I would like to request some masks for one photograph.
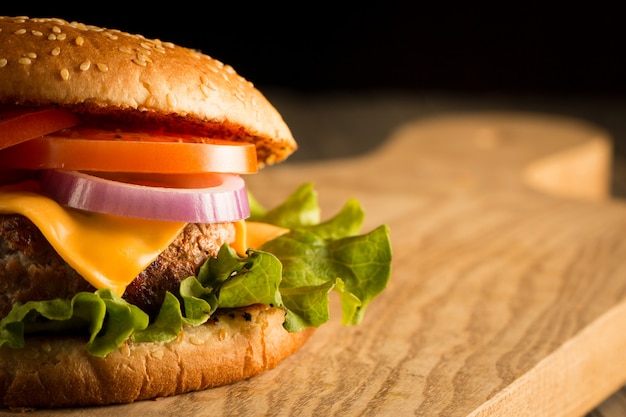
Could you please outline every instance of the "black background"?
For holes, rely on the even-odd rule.
[[[626,196],[626,31],[622,11],[617,7],[608,7],[599,2],[569,3],[553,6],[546,2],[533,4],[504,2],[487,6],[475,2],[435,4],[417,1],[335,2],[194,2],[180,1],[172,3],[136,2],[117,2],[1,2],[1,14],[10,16],[57,17],[161,39],[199,50],[230,65],[259,88],[278,108],[298,139],[300,150],[294,158],[307,159],[349,155],[371,149],[384,140],[395,127],[409,120],[441,111],[493,109],[550,113],[584,119],[606,129],[614,139],[614,160],[612,188],[615,195]]]
[[[536,6],[524,8],[506,1],[499,7],[480,8],[477,4],[462,6],[450,4],[438,7],[425,7],[419,2],[390,2],[359,3],[358,8],[350,8],[349,3],[291,2],[276,7],[263,2],[220,4],[209,2],[183,2],[163,4],[126,2],[125,6],[109,2],[83,2],[78,5],[59,2],[53,5],[33,4],[2,6],[2,15],[54,16],[136,33],[198,49],[232,66],[241,74],[259,86],[283,87],[302,92],[373,90],[438,91],[478,94],[493,92],[515,94],[596,94],[622,97],[626,92],[625,35],[620,12],[587,3],[577,9],[571,4],[550,12]]]

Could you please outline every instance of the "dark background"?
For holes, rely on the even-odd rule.
[[[394,129],[406,122],[443,112],[502,110],[541,112],[584,119],[605,129],[613,136],[615,145],[612,189],[615,195],[626,197],[626,32],[621,11],[596,2],[568,3],[550,9],[548,3],[526,4],[506,2],[488,7],[472,1],[461,5],[446,2],[439,6],[417,1],[340,2],[284,2],[279,6],[266,2],[196,2],[180,1],[172,3],[129,2],[30,2],[1,4],[2,14],[36,17],[59,17],[161,39],[199,50],[232,66],[261,90],[279,110],[294,133],[300,148],[289,160],[341,157],[369,151],[385,140]]]
[[[231,65],[258,86],[281,86],[304,92],[386,89],[418,91],[451,91],[461,93],[503,92],[521,94],[584,94],[621,95],[626,92],[625,35],[620,12],[586,3],[578,9],[571,4],[552,12],[536,7],[523,8],[505,1],[500,7],[481,8],[475,3],[463,6],[449,4],[436,8],[426,8],[418,2],[359,2],[359,9],[349,8],[345,2],[325,3],[290,2],[274,8],[268,2],[219,4],[215,2],[135,3],[128,1],[123,7],[110,2],[55,3],[50,5],[14,4],[0,7],[5,15],[54,16],[136,33],[198,49]]]

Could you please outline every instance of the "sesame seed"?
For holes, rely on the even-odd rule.
[[[133,52],[130,48],[126,47],[121,47],[117,49],[123,53],[129,54],[133,54]]]
[[[66,33],[61,33],[57,35],[57,40],[58,40],[62,41],[66,39],[67,35]]]
[[[128,343],[125,343],[120,346],[119,350],[121,354],[127,357],[129,357],[131,352],[130,349],[130,345],[129,347]]]
[[[104,36],[112,40],[117,40],[119,39],[118,35],[111,32],[104,32]]]
[[[200,84],[200,88],[202,93],[206,98],[210,98],[213,91],[208,87],[204,84]]]
[[[4,68],[7,64],[8,63],[7,59],[2,58],[1,60],[0,58],[0,68]]]
[[[141,51],[138,51],[136,55],[138,60],[145,61],[146,63],[150,62],[153,62],[149,55]]]
[[[54,34],[49,34],[48,36],[48,40],[56,40],[57,38],[58,37]]]
[[[243,103],[245,103],[245,95],[240,91],[236,91],[234,94],[234,95],[237,99]]]
[[[61,78],[65,81],[67,81],[69,78],[69,70],[66,68],[65,68],[60,71]]]
[[[107,72],[108,70],[108,65],[107,65],[103,63],[97,63],[96,65],[99,71],[100,70],[102,72]]]
[[[131,57],[131,61],[136,64],[143,67],[146,67],[147,65],[146,61],[141,59],[137,57],[133,57],[132,59]]]
[[[33,30],[31,33],[35,36],[43,36],[43,33],[37,30]]]
[[[151,357],[155,358],[156,359],[162,359],[164,355],[164,352],[165,351],[156,349],[156,350],[150,352]]]
[[[60,53],[60,48],[58,47],[56,47],[51,50],[51,55],[56,56],[58,56]]]
[[[84,43],[84,38],[82,36],[78,36],[75,40],[75,44],[78,46],[82,46]]]
[[[83,62],[82,62],[79,67],[81,71],[86,71],[90,68],[91,64],[92,63],[88,60],[87,60]]]
[[[29,58],[33,59],[37,58],[37,54],[33,52],[28,52],[30,53],[26,53],[25,56]]]
[[[220,341],[224,340],[227,336],[227,330],[223,328],[219,330],[218,334],[218,338]]]
[[[199,337],[195,336],[191,336],[189,339],[189,342],[195,345],[201,345],[205,342]]]
[[[30,65],[32,61],[28,58],[27,57],[23,57],[18,60],[19,65],[20,64],[25,65]]]
[[[14,32],[14,34],[19,35],[24,34],[26,33],[26,29],[22,29],[24,28],[20,29],[19,29]]]
[[[52,32],[56,34],[60,34],[61,33],[61,29],[57,26],[53,26],[52,28]]]

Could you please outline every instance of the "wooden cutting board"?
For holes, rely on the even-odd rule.
[[[30,415],[131,416],[246,416],[407,415],[430,416],[580,416],[626,383],[626,203],[608,197],[611,151],[610,138],[604,131],[579,121],[534,114],[456,114],[424,120],[399,128],[378,151],[357,158],[306,163],[287,163],[266,169],[248,181],[257,198],[271,206],[303,182],[314,181],[324,213],[330,217],[351,196],[359,198],[367,213],[366,230],[385,222],[390,228],[394,254],[392,278],[386,291],[370,305],[363,323],[355,328],[341,327],[338,306],[333,297],[331,322],[321,328],[301,350],[268,373],[234,385],[176,397],[125,405],[79,410],[36,411]]]

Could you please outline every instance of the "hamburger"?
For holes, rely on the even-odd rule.
[[[270,370],[299,349],[318,327],[329,320],[329,294],[338,293],[344,325],[358,325],[368,304],[386,287],[390,275],[391,249],[386,225],[362,234],[363,209],[351,198],[335,216],[322,220],[315,190],[310,182],[298,187],[282,204],[269,209],[262,206],[245,185],[245,177],[286,159],[298,146],[280,114],[256,88],[227,65],[196,50],[129,33],[51,18],[0,17],[0,406],[6,408],[39,408],[95,406],[158,398],[234,383]]]

